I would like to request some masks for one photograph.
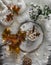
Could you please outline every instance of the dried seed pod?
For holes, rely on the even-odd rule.
[[[32,65],[32,61],[29,57],[25,56],[24,55],[23,64],[24,65]]]
[[[20,7],[17,7],[15,4],[12,8],[13,12],[17,14],[18,14],[18,13],[20,9]]]
[[[38,32],[37,31],[36,36],[39,36],[41,34]]]
[[[9,21],[10,23],[12,19],[13,21],[13,15],[14,14],[10,13],[7,15],[6,16],[7,23]]]

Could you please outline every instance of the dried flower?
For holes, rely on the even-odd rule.
[[[51,10],[48,5],[45,5],[43,9],[43,11],[39,5],[37,5],[31,4],[30,10],[29,13],[31,19],[35,21],[38,20],[39,15],[42,15],[46,17],[46,19],[51,12]]]

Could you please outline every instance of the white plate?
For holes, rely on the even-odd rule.
[[[42,44],[43,38],[43,33],[41,27],[37,24],[36,24],[31,21],[31,22],[28,21],[26,22],[20,26],[20,28],[22,31],[26,31],[30,29],[30,27],[31,29],[34,24],[36,28],[39,32],[40,34],[40,36],[34,41],[26,40],[24,43],[23,41],[21,45],[20,46],[21,50],[25,51],[26,52],[30,52],[35,50]]]

